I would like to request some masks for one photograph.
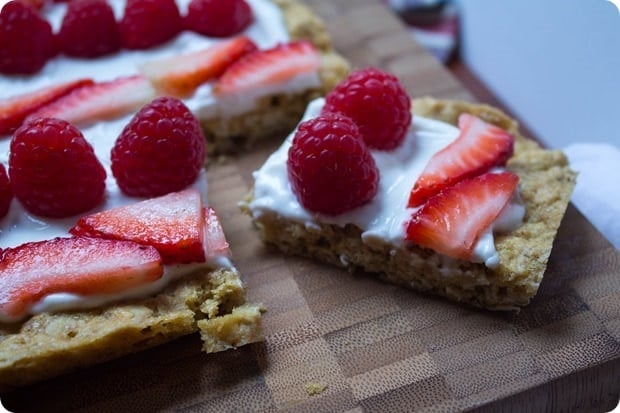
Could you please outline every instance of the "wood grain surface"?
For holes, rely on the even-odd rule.
[[[275,141],[257,151],[223,163],[212,163],[208,170],[210,201],[219,214],[252,301],[264,303],[268,310],[264,316],[265,342],[218,354],[201,354],[199,336],[190,336],[160,347],[3,395],[2,403],[13,411],[149,412],[154,411],[347,411],[351,412],[424,411],[607,411],[617,403],[620,391],[620,255],[573,206],[569,207],[557,237],[545,278],[533,303],[519,314],[501,314],[472,309],[379,282],[369,275],[351,275],[334,268],[267,250],[259,241],[247,217],[240,215],[236,205],[252,185],[251,174],[277,145]],[[474,99],[444,68],[411,39],[401,24],[378,0],[306,0],[325,19],[337,49],[349,59],[354,67],[378,66],[398,74],[413,96],[433,95],[439,98]]]

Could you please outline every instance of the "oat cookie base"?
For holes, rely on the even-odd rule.
[[[239,274],[233,269],[220,268],[208,271],[196,272],[177,281],[155,296],[137,300],[133,300],[86,311],[78,311],[38,314],[21,323],[6,325],[0,324],[0,389],[29,384],[127,354],[149,348],[188,334],[200,331],[203,341],[203,351],[215,352],[237,347],[263,339],[260,323],[262,307],[245,303],[245,294]]]

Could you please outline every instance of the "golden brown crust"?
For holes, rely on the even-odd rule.
[[[360,269],[377,274],[388,281],[481,307],[498,310],[511,310],[528,304],[535,294],[542,279],[555,236],[574,187],[575,175],[569,168],[566,158],[561,152],[544,150],[534,142],[521,136],[516,122],[498,110],[489,106],[464,102],[422,98],[413,101],[414,112],[418,115],[456,124],[459,113],[469,112],[510,131],[516,136],[515,153],[508,163],[508,168],[519,174],[521,195],[526,207],[526,215],[522,226],[509,234],[496,236],[496,247],[500,256],[500,267],[492,271],[484,265],[448,258],[430,250],[414,246],[404,249],[385,243],[376,241],[371,244],[362,242],[360,229],[352,225],[341,227],[325,224],[313,228],[277,215],[264,213],[253,219],[263,240],[285,252],[311,257],[352,270]],[[251,214],[246,205],[242,210]]]
[[[292,40],[301,40],[303,39],[311,41],[319,50],[326,52],[330,52],[332,48],[331,39],[325,28],[324,23],[309,7],[297,0],[272,0],[282,11],[285,23]]]
[[[22,323],[7,325],[0,324],[0,387],[24,385],[69,372],[76,369],[142,350],[200,330],[206,352],[216,352],[262,340],[260,325],[260,307],[246,304],[243,286],[236,270],[223,269],[200,271],[172,284],[156,296],[107,306],[95,310],[39,314]]]
[[[325,95],[329,91],[348,74],[350,68],[346,60],[332,49],[330,37],[321,19],[309,8],[297,0],[272,0],[281,9],[291,40],[309,40],[321,53],[321,66],[319,70],[321,86],[301,93],[287,95],[267,96],[259,101],[256,109],[243,114],[227,118],[202,118],[201,122],[208,143],[207,147],[210,156],[238,152],[252,148],[260,140],[288,133],[299,121],[308,103],[314,98]]]

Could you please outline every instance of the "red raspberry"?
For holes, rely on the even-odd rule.
[[[253,20],[253,14],[251,8],[245,0],[192,0],[188,7],[188,12],[184,22],[186,28],[206,36],[223,37],[231,36],[240,32],[248,26]]]
[[[87,211],[100,203],[104,197],[106,172],[96,157],[92,147],[84,138],[81,132],[73,125],[63,120],[51,118],[38,118],[24,124],[16,131],[10,144],[9,171],[13,190],[16,197],[29,212],[38,215],[57,218],[71,216]]]
[[[205,162],[206,150],[206,141],[199,122],[181,100],[169,97],[160,97],[142,108],[125,127],[111,151],[112,171],[121,190],[128,195],[142,197],[154,197],[181,190],[195,181]]]
[[[358,126],[367,145],[372,148],[383,150],[389,150],[398,147],[403,140],[410,126],[411,120],[411,103],[406,91],[395,76],[374,68],[367,68],[352,73],[326,96],[326,101],[323,111],[328,112],[339,112],[352,118]]]
[[[48,3],[49,3],[49,0],[17,0],[31,7],[36,10],[42,10],[44,6]]]
[[[69,2],[58,36],[58,41],[63,52],[69,56],[93,58],[119,51],[121,47],[120,32],[111,6],[104,0],[81,0]]]
[[[175,0],[128,0],[126,4],[123,18],[119,23],[120,32],[123,46],[129,49],[146,49],[163,43],[171,39],[179,33],[182,29],[182,19],[176,4]]]
[[[308,210],[331,215],[336,215],[367,203],[375,196],[378,189],[379,173],[374,160],[368,148],[364,143],[357,127],[350,118],[334,113],[324,113],[317,117],[300,124],[288,153],[287,170],[293,191],[302,205]]]
[[[4,165],[0,163],[0,219],[4,217],[8,213],[12,199],[13,199],[13,193],[10,184],[8,176]]]
[[[50,24],[38,15],[34,9],[19,1],[11,1],[2,8],[0,15],[0,73],[11,74],[32,74],[38,72],[56,52],[55,41]]]

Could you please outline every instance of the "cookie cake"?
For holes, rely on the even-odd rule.
[[[544,274],[555,236],[570,198],[576,179],[561,151],[546,150],[520,134],[517,123],[500,111],[486,105],[429,98],[411,99],[395,76],[377,69],[367,68],[353,73],[324,98],[317,99],[309,105],[302,121],[283,143],[254,174],[254,188],[240,207],[251,219],[263,242],[286,253],[309,257],[350,270],[375,274],[387,281],[470,305],[495,310],[516,310],[528,304],[537,291]]]
[[[209,207],[205,166],[206,156],[247,149],[255,142],[297,123],[308,101],[330,89],[348,70],[346,62],[331,49],[330,41],[318,17],[296,0],[203,1],[103,0],[76,0],[65,3],[20,0],[6,3],[0,15],[0,287],[0,389],[29,384],[150,347],[199,331],[205,352],[217,352],[262,340],[260,304],[247,303],[241,276],[236,269],[216,212]]]

